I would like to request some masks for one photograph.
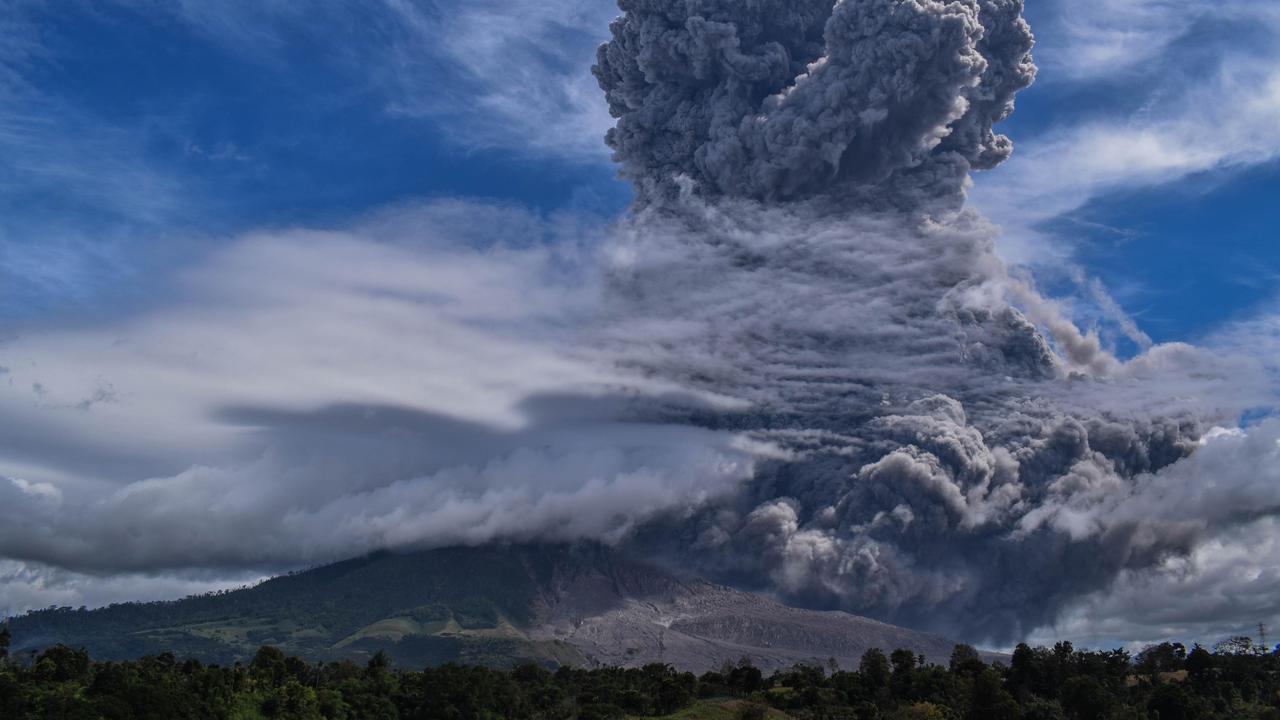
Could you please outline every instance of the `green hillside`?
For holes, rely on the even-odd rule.
[[[383,649],[396,661],[414,666],[455,661],[503,667],[529,660],[547,665],[576,664],[582,659],[574,649],[560,643],[531,641],[524,635],[543,592],[565,562],[590,564],[604,551],[590,547],[552,550],[529,546],[476,548],[448,549],[408,554],[380,553],[270,580],[254,587],[167,602],[123,604],[98,610],[48,609],[11,620],[15,652],[63,643],[88,649],[95,658],[124,659],[165,652],[222,664],[248,660],[261,645],[274,645],[291,654],[315,660],[366,658]]]

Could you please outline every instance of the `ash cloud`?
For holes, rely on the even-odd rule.
[[[993,168],[1012,154],[1012,143],[992,129],[1013,111],[1014,95],[1033,81],[1032,38],[1018,1],[855,0],[751,3],[626,0],[595,70],[617,122],[607,141],[638,194],[635,211],[620,229],[607,272],[613,332],[603,337],[620,363],[645,373],[750,402],[750,410],[710,415],[671,408],[673,419],[734,430],[784,449],[788,458],[764,462],[736,493],[687,516],[643,527],[630,541],[635,548],[801,604],[847,610],[974,639],[1008,643],[1052,622],[1080,599],[1187,557],[1216,536],[1275,513],[1276,491],[1231,492],[1222,502],[1183,505],[1169,500],[1212,480],[1194,471],[1202,443],[1217,425],[1234,427],[1243,410],[1274,394],[1265,373],[1251,362],[1183,345],[1155,346],[1126,363],[1106,351],[1096,332],[1080,330],[1060,307],[1004,266],[993,247],[997,231],[964,205],[969,172]]]
[[[670,198],[684,179],[692,182],[700,195],[784,202],[818,198],[896,207],[933,199],[953,199],[971,169],[991,169],[1010,155],[1011,142],[991,129],[1012,111],[1014,94],[1032,82],[1031,37],[1018,0],[906,1],[765,0],[749,3],[722,1],[622,0],[624,15],[612,25],[613,40],[601,48],[595,70],[617,123],[606,139],[644,199]]]
[[[1182,518],[1175,504],[1148,516],[1137,510],[1168,495],[1166,480],[1187,488],[1204,480],[1181,469],[1215,425],[1234,425],[1240,410],[1270,390],[1258,367],[1187,346],[1159,346],[1128,363],[1117,360],[1006,271],[993,250],[993,229],[968,211],[941,216],[815,211],[811,208],[691,197],[633,217],[613,250],[608,293],[612,315],[603,342],[616,360],[636,372],[748,402],[747,409],[713,412],[668,407],[668,421],[732,430],[787,453],[761,463],[735,493],[714,499],[695,514],[643,526],[630,540],[635,550],[694,567],[720,580],[781,595],[791,603],[837,608],[975,639],[1008,642],[1046,624],[1083,595],[1103,590],[1123,574],[1155,569],[1237,522],[1231,515],[1193,505]],[[1259,498],[1239,496],[1227,503],[1245,513]],[[1023,312],[1020,299],[1039,303]]]

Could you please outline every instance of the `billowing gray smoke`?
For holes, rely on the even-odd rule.
[[[601,48],[596,73],[618,123],[607,139],[644,199],[669,198],[687,178],[703,196],[785,201],[832,196],[894,206],[928,197],[955,198],[970,169],[989,169],[1008,157],[1012,144],[991,127],[1011,113],[1014,94],[1031,83],[1031,33],[1021,17],[1022,0],[862,0],[833,3],[829,0],[621,0],[626,14],[613,24],[614,40]]]
[[[718,578],[772,592],[811,606],[836,607],[974,638],[1007,641],[1051,621],[1072,600],[1109,585],[1122,572],[1148,569],[1189,552],[1215,524],[1235,522],[1229,509],[1192,518],[1166,499],[1161,472],[1190,456],[1212,423],[1233,422],[1239,407],[1228,374],[1203,370],[1210,362],[1189,347],[1161,347],[1127,364],[1114,359],[1026,284],[1011,277],[994,251],[994,230],[963,204],[969,171],[992,168],[1012,153],[1011,142],[991,129],[1012,111],[1014,94],[1033,80],[1032,39],[1017,0],[623,0],[611,41],[601,48],[596,73],[618,123],[607,138],[640,197],[613,250],[608,341],[618,360],[638,370],[750,403],[742,413],[667,410],[667,419],[746,433],[779,449],[734,497],[645,527],[632,542],[639,550],[692,563]]]

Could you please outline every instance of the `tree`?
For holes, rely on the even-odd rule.
[[[1089,676],[1078,676],[1070,679],[1063,684],[1061,695],[1061,703],[1070,718],[1074,720],[1095,720],[1106,717],[1111,708],[1115,703],[1115,699],[1097,679]]]
[[[893,669],[891,677],[891,689],[896,700],[906,700],[913,699],[914,676],[917,663],[917,656],[911,650],[899,649],[892,652],[890,659]]]
[[[660,680],[656,690],[652,694],[652,701],[659,715],[669,715],[679,710],[692,702],[694,695],[692,684],[684,681],[682,676],[677,676],[672,673],[665,676]]]
[[[894,674],[901,675],[908,675],[916,668],[917,660],[915,653],[909,650],[901,649],[893,651],[890,657],[890,661],[893,667]]]
[[[1216,655],[1244,655],[1253,654],[1255,650],[1252,638],[1245,636],[1236,636],[1221,641],[1215,645],[1214,650]]]
[[[748,694],[753,693],[763,687],[764,683],[763,676],[760,670],[749,664],[740,664],[729,672],[727,679],[728,686]]]
[[[1037,652],[1025,643],[1020,643],[1013,652],[1009,671],[1009,682],[1012,689],[1021,696],[1027,695],[1035,689],[1038,677],[1038,671]]]
[[[1136,658],[1136,666],[1139,673],[1153,677],[1163,672],[1174,672],[1184,669],[1187,657],[1186,647],[1181,643],[1173,643],[1165,642],[1158,645],[1150,646],[1141,651]]]
[[[887,687],[890,678],[889,661],[879,648],[872,648],[864,653],[860,660],[859,673],[872,689],[879,690]]]
[[[282,651],[272,646],[263,646],[256,653],[250,664],[250,674],[258,681],[274,687],[281,685],[287,675],[286,659]]]
[[[87,676],[90,670],[90,659],[87,653],[83,649],[75,650],[62,645],[57,645],[47,649],[38,656],[33,665],[33,670],[37,676],[43,680],[61,683],[81,679]]]
[[[1149,711],[1161,720],[1188,720],[1192,718],[1201,716],[1182,687],[1171,683],[1162,685],[1156,689],[1148,705]]]
[[[3,625],[0,625],[0,661],[6,660],[8,656],[8,652],[11,642],[11,635],[7,624]]]
[[[889,717],[893,720],[946,720],[947,716],[940,707],[934,704],[925,702],[920,702],[901,708]]]
[[[320,716],[319,705],[315,692],[310,688],[304,686],[294,680],[289,680],[266,697],[262,705],[263,713],[268,717],[283,720],[319,720]]]
[[[994,668],[987,668],[973,679],[973,687],[969,710],[966,716],[967,720],[1017,720],[1020,714],[1018,703],[1012,695],[1002,688],[1002,675]]]
[[[376,677],[383,675],[389,670],[391,663],[390,659],[384,650],[380,649],[369,659],[366,668],[369,674]]]
[[[1214,665],[1214,658],[1210,653],[1198,644],[1196,644],[1188,655],[1185,665],[1190,677],[1194,679],[1201,679],[1207,676]]]
[[[1059,703],[1055,701],[1037,700],[1025,705],[1022,715],[1022,720],[1065,720],[1065,715]]]
[[[973,676],[985,670],[987,666],[981,659],[980,654],[972,645],[960,644],[955,646],[950,659],[949,668],[951,673],[964,676]]]

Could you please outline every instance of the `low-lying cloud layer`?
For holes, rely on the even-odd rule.
[[[683,393],[677,385],[618,374],[576,347],[582,319],[598,293],[580,265],[589,256],[566,226],[554,227],[512,209],[445,204],[393,213],[351,231],[250,236],[185,281],[186,300],[120,327],[17,338],[5,344],[0,445],[8,476],[0,485],[0,555],[85,571],[139,571],[192,567],[281,567],[415,542],[481,542],[494,537],[618,537],[632,524],[669,507],[696,505],[748,476],[758,449],[730,433],[653,425],[628,408],[636,394]],[[461,227],[481,220],[488,235],[496,218],[522,246],[489,235],[483,250],[469,244]]]
[[[818,0],[748,3],[627,0],[595,70],[618,122],[608,141],[639,195],[633,214],[613,225],[454,202],[397,210],[344,231],[268,233],[246,237],[181,283],[186,300],[115,327],[29,335],[0,343],[0,558],[86,573],[246,572],[333,560],[375,548],[534,539],[596,538],[811,606],[840,608],[982,641],[1007,642],[1058,622],[1072,629],[1084,607],[1108,608],[1109,595],[1196,569],[1280,516],[1275,425],[1237,429],[1244,412],[1273,405],[1272,377],[1245,353],[1164,344],[1122,361],[997,257],[994,228],[964,205],[969,171],[993,168],[1013,149],[993,128],[1034,75],[1030,35],[1017,0]]]

